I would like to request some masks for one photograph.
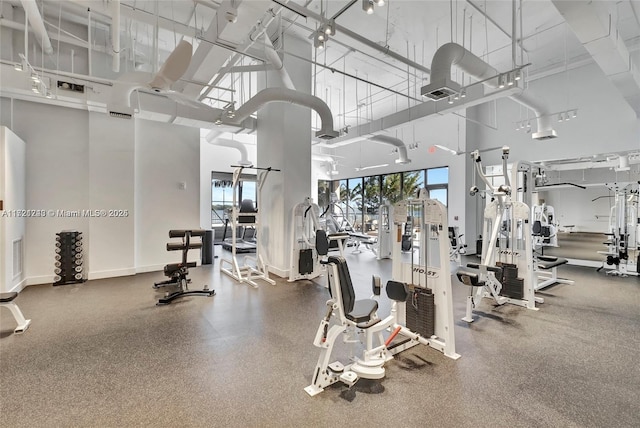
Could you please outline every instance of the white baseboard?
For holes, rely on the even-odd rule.
[[[8,291],[10,292],[16,292],[20,293],[27,285],[27,280],[26,278],[22,280],[17,284]]]
[[[88,275],[88,280],[92,280],[108,278],[117,277],[136,275],[136,269],[132,268],[127,268],[125,269],[107,270],[103,271],[91,272]]]
[[[163,265],[155,265],[139,266],[135,268],[135,273],[143,273],[161,271],[163,270],[165,265],[161,264]]]
[[[26,278],[26,284],[27,286],[44,284],[53,284],[55,275],[45,275],[43,276],[38,276],[30,277]]]

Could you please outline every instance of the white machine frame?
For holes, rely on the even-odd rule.
[[[303,279],[310,280],[318,277],[323,274],[323,269],[320,263],[320,256],[316,248],[315,235],[316,231],[322,229],[319,220],[319,206],[313,202],[312,198],[307,197],[304,202],[297,204],[292,210],[291,232],[292,242],[288,282],[292,282]],[[313,253],[313,272],[302,275],[299,271],[300,252],[307,249],[311,249]]]
[[[450,269],[450,242],[448,236],[448,220],[447,209],[441,202],[426,198],[427,193],[426,189],[422,189],[417,199],[406,199],[393,205],[393,220],[395,231],[393,239],[392,278],[397,281],[404,282],[422,288],[430,288],[434,296],[434,302],[436,309],[434,336],[427,339],[429,346],[443,353],[449,358],[457,359],[461,356],[456,353],[453,311],[453,302]],[[410,208],[417,208],[421,213],[421,218],[412,217],[413,226],[420,225],[420,253],[418,265],[413,263],[413,256],[415,249],[412,245],[410,262],[403,261],[402,251],[402,237],[404,229],[404,225],[408,220],[408,216]],[[406,319],[405,304],[400,304],[398,311],[398,319],[400,324],[404,324]],[[402,350],[419,343],[414,341],[406,344]],[[438,249],[430,250],[431,244],[436,244]]]
[[[433,293],[436,310],[434,335],[427,338],[408,329],[405,324],[406,313],[404,301],[393,301],[390,315],[380,321],[376,312],[371,320],[376,323],[368,327],[358,324],[346,318],[341,294],[338,268],[335,263],[328,263],[329,285],[332,297],[327,303],[327,313],[319,325],[313,342],[315,346],[321,349],[311,384],[304,389],[310,396],[315,396],[334,383],[341,382],[349,386],[354,385],[359,378],[379,379],[385,376],[384,364],[396,354],[419,344],[438,350],[454,360],[461,357],[455,350],[455,341],[451,279],[449,272],[449,245],[446,207],[438,201],[426,199],[423,192],[420,199],[402,201],[394,206],[394,224],[397,238],[393,241],[393,275],[397,282],[404,283],[410,282],[416,287],[430,287]],[[422,241],[420,248],[426,249],[421,252],[419,265],[402,262],[401,245],[403,226],[407,219],[407,212],[410,205],[419,206],[422,213],[422,226],[426,232],[421,233]],[[352,338],[357,329],[363,330],[365,338],[365,348],[361,357],[346,365],[337,361],[330,363],[332,352],[336,341],[342,333],[345,343],[358,342]],[[426,253],[429,243],[437,242],[436,257],[429,257]],[[396,335],[401,335],[408,340],[396,346],[389,346]],[[391,333],[385,340],[383,334],[384,330]],[[433,266],[430,262],[439,261],[438,266]],[[331,324],[332,317],[336,319],[337,323]]]
[[[633,190],[634,183],[621,183],[605,184],[608,188],[614,192],[614,203],[611,207],[610,211],[608,231],[608,243],[606,251],[598,251],[599,254],[616,259],[618,263],[609,264],[606,260],[600,269],[606,268],[606,274],[624,277],[640,275],[640,268],[637,264],[638,256],[640,249],[640,225],[637,220],[640,215],[640,188]],[[621,257],[626,254],[626,258]]]
[[[388,259],[392,258],[393,252],[393,242],[392,238],[393,226],[393,206],[387,202],[380,205],[379,209],[378,232],[377,241],[374,247],[374,252],[376,255],[377,260]]]
[[[494,199],[486,207],[484,211],[484,224],[481,262],[478,267],[480,286],[475,286],[463,280],[465,284],[471,287],[467,300],[465,317],[461,319],[469,323],[473,322],[473,307],[484,297],[491,297],[499,306],[507,303],[533,310],[538,310],[535,303],[543,303],[544,299],[535,296],[535,286],[537,282],[534,277],[530,222],[530,211],[528,205],[523,202],[512,200],[509,176],[507,172],[507,163],[509,151],[509,147],[504,147],[502,157],[502,168],[504,179],[504,184],[498,186],[489,181],[482,167],[480,155],[478,149],[471,154],[474,161],[477,174],[486,185],[489,194]],[[508,248],[500,250],[500,257],[511,258],[511,263],[517,265],[519,275],[523,280],[523,299],[518,299],[500,295],[503,286],[492,269],[496,264],[496,258],[498,254],[495,244],[500,237],[503,221],[507,221],[511,229],[507,240],[510,244]],[[474,185],[471,190],[472,195],[478,192],[474,177]],[[514,168],[514,174],[518,172],[518,168]]]
[[[31,323],[31,319],[25,319],[24,315],[20,309],[13,301],[18,294],[19,293],[15,292],[10,293],[2,293],[2,302],[0,302],[0,307],[4,307],[10,310],[18,326],[14,329],[14,333],[19,334],[25,332],[29,327]]]
[[[279,171],[281,170],[270,168],[263,168],[251,166],[232,166],[235,167],[232,184],[233,192],[233,204],[231,212],[232,240],[232,244],[231,259],[221,259],[220,271],[241,283],[246,283],[255,288],[259,287],[255,280],[261,280],[273,285],[277,283],[269,277],[268,265],[265,261],[262,255],[261,243],[260,238],[261,234],[260,225],[260,208],[254,213],[240,213],[237,198],[237,191],[243,169],[251,169],[258,170],[257,179],[257,201],[259,204],[261,197],[262,189],[268,175],[271,171]],[[256,228],[256,249],[255,256],[245,256],[241,265],[238,261],[236,247],[236,231],[240,216],[253,216],[255,219],[253,223],[241,223],[246,226],[251,225]]]

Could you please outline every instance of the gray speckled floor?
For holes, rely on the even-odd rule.
[[[207,282],[218,292],[213,298],[191,297],[164,307],[156,307],[152,283],[162,278],[161,272],[132,277],[93,281],[78,285],[29,287],[15,300],[33,324],[24,335],[13,335],[14,322],[6,309],[0,312],[0,427],[122,427],[126,426],[315,427],[343,425],[493,427],[623,427],[640,426],[640,361],[640,280],[636,278],[611,278],[587,268],[565,267],[560,273],[576,280],[576,284],[551,287],[540,294],[547,300],[537,312],[511,306],[494,308],[486,299],[478,308],[481,318],[472,324],[456,322],[457,350],[463,357],[455,362],[435,351],[416,346],[388,364],[387,375],[381,386],[360,381],[352,391],[337,385],[312,398],[302,390],[309,382],[319,352],[311,344],[328,296],[325,288],[307,282],[264,284],[258,289],[236,284],[219,273],[217,260],[215,266],[192,269],[193,286]],[[391,262],[377,262],[369,252],[347,256],[359,297],[369,297],[369,274],[378,270],[387,279]],[[455,319],[463,316],[467,287],[454,283]],[[388,305],[381,305],[382,316],[388,314]]]

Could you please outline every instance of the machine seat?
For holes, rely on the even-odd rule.
[[[353,310],[350,312],[345,314],[345,316],[348,320],[352,321],[357,324],[365,323],[369,323],[372,319],[378,308],[378,302],[374,300],[370,299],[364,299],[362,300],[356,300],[354,303]],[[366,326],[369,327],[374,324],[372,324]]]
[[[568,263],[567,259],[550,256],[538,256],[537,267],[544,270],[551,269],[558,266]]]
[[[455,273],[461,283],[469,286],[476,287],[483,286],[484,282],[479,280],[480,276],[479,271],[475,271],[464,269],[460,269]]]
[[[10,292],[6,293],[0,293],[0,303],[8,303],[14,300],[18,295],[18,293],[16,292]]]
[[[497,278],[501,278],[502,276],[502,268],[498,266],[487,266],[487,271],[493,272],[495,273]],[[476,263],[467,263],[467,267],[470,268],[474,269],[478,269],[480,268],[480,264]]]

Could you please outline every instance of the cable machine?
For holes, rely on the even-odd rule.
[[[304,202],[298,204],[293,208],[292,213],[291,231],[292,241],[289,272],[289,281],[291,282],[303,279],[310,280],[322,275],[322,268],[320,264],[321,257],[327,255],[329,244],[326,232],[322,227],[319,220],[319,206],[313,202],[312,198],[307,197]]]
[[[625,277],[631,275],[640,276],[640,223],[639,198],[640,188],[633,189],[634,183],[614,183],[606,186],[614,192],[614,203],[611,207],[610,212],[606,244],[607,250],[597,252],[607,256],[599,270],[606,268],[606,274]]]
[[[257,195],[257,202],[260,203],[262,190],[268,176],[271,171],[279,172],[280,170],[269,167],[265,168],[250,166],[238,166],[232,165],[235,169],[233,175],[232,188],[233,186],[233,204],[231,212],[230,222],[232,227],[231,260],[225,259],[221,259],[220,270],[237,281],[246,283],[257,289],[258,285],[254,280],[262,280],[270,284],[275,285],[275,281],[269,278],[268,267],[264,260],[260,243],[260,210],[256,209],[250,210],[246,208],[247,202],[240,206],[237,201],[238,197],[237,191],[241,176],[244,169],[258,170],[256,187]],[[245,226],[252,226],[257,230],[256,235],[256,250],[255,257],[249,256],[245,256],[241,265],[238,261],[236,244],[237,224]]]
[[[535,285],[533,267],[533,256],[531,242],[530,211],[527,204],[511,198],[512,191],[507,170],[509,148],[504,146],[502,157],[502,172],[505,184],[494,185],[484,173],[478,149],[472,153],[477,174],[485,184],[492,199],[484,211],[484,221],[481,263],[468,263],[466,268],[457,270],[457,277],[462,283],[471,287],[466,306],[466,314],[463,320],[467,322],[473,322],[472,312],[475,304],[480,302],[483,297],[491,297],[499,306],[508,303],[536,310],[536,303],[543,303],[543,299],[535,296]],[[471,195],[476,195],[479,191],[474,173]]]

